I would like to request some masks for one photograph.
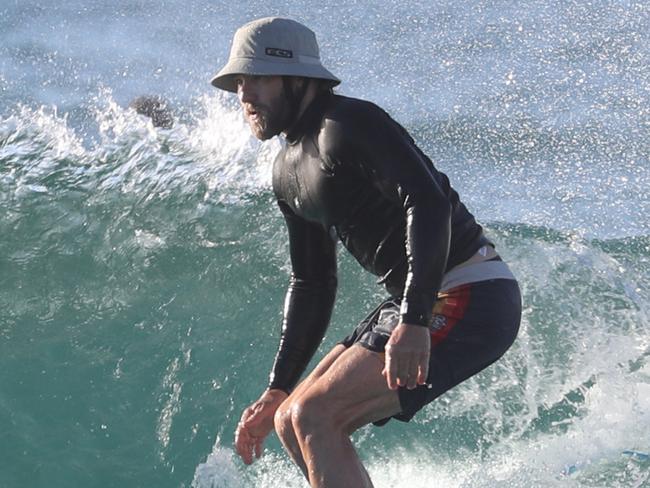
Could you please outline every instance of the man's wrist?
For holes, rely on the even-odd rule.
[[[284,399],[289,396],[289,393],[282,389],[269,387],[265,391],[262,396],[272,397],[270,398],[274,400],[277,399]]]
[[[405,300],[402,301],[400,308],[400,319],[402,323],[424,327],[428,327],[431,317],[431,313],[427,308],[415,303]]]

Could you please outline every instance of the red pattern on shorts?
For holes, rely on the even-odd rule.
[[[470,302],[471,292],[471,284],[462,285],[444,292],[439,293],[433,309],[433,328],[431,331],[431,345],[433,346],[439,343],[445,339],[451,331],[465,315]]]

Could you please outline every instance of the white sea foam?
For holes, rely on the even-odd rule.
[[[261,488],[304,488],[308,486],[298,469],[289,462],[286,457],[267,452],[263,457],[255,462],[252,466],[246,467],[238,459],[234,451],[221,445],[221,440],[217,439],[214,448],[205,461],[197,466],[192,483],[192,488],[248,488],[253,486]]]

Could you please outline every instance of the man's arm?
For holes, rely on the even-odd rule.
[[[256,401],[244,410],[235,433],[235,446],[238,453],[246,464],[252,463],[255,457],[260,457],[264,440],[272,430],[275,412],[296,384],[319,345],[329,324],[336,291],[336,244],[321,227],[298,218],[285,204],[279,203],[285,218],[289,233],[292,273],[285,301],[281,339],[271,374],[269,386]]]
[[[386,345],[385,366],[383,373],[390,389],[396,389],[400,386],[413,389],[418,385],[425,385],[428,375],[430,348],[430,334],[427,327],[430,323],[434,304],[447,264],[451,235],[451,204],[443,186],[444,179],[439,177],[430,160],[421,152],[407,132],[387,115],[382,113],[385,123],[381,125],[380,144],[366,145],[363,149],[367,155],[363,160],[372,166],[367,170],[372,174],[374,183],[384,194],[395,198],[402,206],[406,220],[405,251],[408,266],[400,310],[401,319]]]
[[[284,305],[284,315],[280,343],[271,374],[269,388],[282,390],[288,393],[293,389],[319,345],[329,324],[334,303],[337,283],[336,268],[336,246],[334,241],[320,225],[307,222],[294,214],[288,206],[281,202],[280,206],[286,221],[289,237],[292,271]]]

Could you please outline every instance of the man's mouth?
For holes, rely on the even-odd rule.
[[[246,110],[246,114],[249,119],[254,121],[258,121],[263,115],[261,111],[256,108],[250,108]]]

